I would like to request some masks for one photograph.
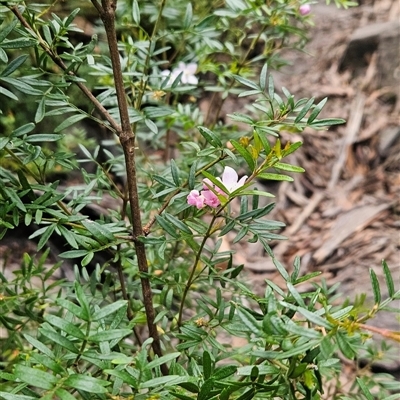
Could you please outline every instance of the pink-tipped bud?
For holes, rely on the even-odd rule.
[[[300,14],[304,16],[305,15],[309,14],[311,11],[311,6],[308,4],[304,4],[300,6],[299,10]]]

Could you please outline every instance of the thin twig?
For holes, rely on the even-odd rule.
[[[160,357],[162,356],[161,344],[157,328],[155,324],[155,310],[153,304],[152,291],[150,282],[146,252],[144,243],[138,239],[143,233],[137,183],[135,156],[135,135],[131,126],[121,66],[115,22],[116,1],[108,0],[102,0],[102,7],[100,10],[100,16],[104,25],[108,42],[113,71],[114,80],[120,115],[121,125],[119,137],[124,153],[127,176],[128,194],[130,204],[133,238],[140,275],[144,305],[147,319],[147,323],[149,331],[149,335],[153,338],[152,347],[155,354]],[[163,374],[168,374],[167,366],[164,363],[161,367]]]

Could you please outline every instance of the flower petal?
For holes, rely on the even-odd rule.
[[[204,203],[209,206],[213,208],[215,208],[219,206],[220,204],[220,202],[217,196],[210,190],[204,190],[203,192],[202,190],[202,195],[204,198]]]
[[[222,182],[227,189],[231,192],[233,187],[237,184],[238,180],[238,175],[234,169],[230,167],[226,166],[222,175]]]

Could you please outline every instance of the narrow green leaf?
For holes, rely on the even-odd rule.
[[[74,337],[83,340],[85,340],[85,336],[83,332],[76,326],[70,322],[64,319],[54,315],[48,314],[50,315],[45,316],[45,320],[54,326]]]
[[[267,75],[268,70],[268,66],[269,65],[265,64],[262,69],[260,74],[260,78],[259,82],[260,84],[260,88],[264,91],[266,87]]]
[[[382,263],[385,279],[388,291],[388,295],[392,298],[395,292],[393,279],[391,273],[387,264],[385,260],[382,260]]]
[[[256,337],[261,337],[262,335],[262,331],[260,322],[256,320],[254,316],[252,314],[242,307],[238,307],[237,309],[237,313],[239,317],[246,327],[252,331],[252,333],[256,335]]]
[[[173,159],[171,159],[170,164],[171,171],[172,177],[174,181],[175,185],[179,187],[180,185],[179,171],[175,162]]]
[[[260,87],[255,83],[249,80],[238,75],[234,75],[234,79],[243,85],[251,88],[255,90],[260,90]]]
[[[37,349],[51,359],[55,359],[55,356],[53,352],[45,345],[41,342],[31,336],[27,334],[24,334],[25,339]]]
[[[22,55],[20,56],[19,56],[10,62],[2,72],[1,72],[0,76],[4,77],[10,75],[22,65],[28,57],[28,55]]]
[[[216,380],[221,380],[226,378],[236,373],[238,367],[237,366],[229,365],[231,366],[226,366],[215,369],[215,370],[212,375],[212,378]]]
[[[151,379],[139,385],[141,389],[162,387],[170,385],[175,385],[186,380],[188,378],[186,377],[182,377],[178,375],[172,375],[168,376],[164,376]]]
[[[5,18],[3,22],[0,27],[0,43],[4,41],[4,40],[8,35],[8,34],[12,32],[18,23],[18,22],[17,18],[13,17],[13,18],[9,23],[8,19]]]
[[[306,306],[303,299],[299,293],[289,281],[286,282],[289,291],[290,293],[296,301],[297,304],[302,307],[305,308]]]
[[[236,400],[249,400],[253,399],[253,398],[256,393],[254,387],[250,388],[237,398]]]
[[[244,148],[240,143],[235,140],[232,140],[230,141],[233,146],[239,153],[244,159],[248,165],[251,171],[254,171],[255,167],[255,161],[252,156],[247,149]]]
[[[192,5],[189,1],[186,8],[185,15],[183,21],[183,29],[188,29],[190,26],[192,22],[193,16],[193,12]]]
[[[221,237],[225,235],[233,229],[236,223],[236,221],[234,220],[230,220],[223,228],[219,234],[218,236]]]
[[[291,177],[287,175],[278,174],[270,173],[262,173],[258,175],[258,178],[267,180],[286,181],[292,182],[294,179]]]
[[[177,392],[171,391],[171,394],[177,398],[177,399],[184,400],[193,400],[193,397],[190,397]]]
[[[153,134],[157,134],[158,132],[158,128],[156,124],[151,120],[147,118],[145,118],[144,121],[145,124]]]
[[[56,374],[60,374],[62,375],[66,373],[66,372],[62,366],[57,362],[43,354],[32,352],[31,356],[38,364],[43,366],[47,368]]]
[[[63,336],[56,332],[41,328],[39,328],[40,333],[42,334],[55,343],[58,344],[71,352],[75,354],[79,354],[79,351],[72,342]]]
[[[206,400],[210,399],[210,393],[214,386],[214,380],[209,378],[209,379],[206,380],[201,387],[198,395],[197,400]]]
[[[274,197],[276,196],[272,194],[264,191],[258,190],[245,190],[240,192],[241,195],[254,195],[266,197]]]
[[[309,321],[320,327],[323,327],[327,329],[332,329],[333,325],[325,319],[322,317],[302,307],[296,307],[296,310],[299,312]]]
[[[34,387],[49,390],[53,388],[57,384],[59,380],[58,378],[51,374],[35,368],[31,368],[20,364],[17,364],[14,369],[14,375],[23,382],[33,386]]]
[[[186,390],[192,393],[197,393],[199,392],[199,388],[197,384],[194,383],[189,381],[190,382],[183,382],[178,385],[180,386]],[[192,398],[189,399],[192,400]]]
[[[170,214],[165,212],[163,215],[164,218],[169,222],[175,226],[181,231],[191,235],[192,233],[192,232],[184,222],[175,217]]]
[[[288,273],[284,266],[274,257],[273,260],[273,262],[278,271],[284,279],[287,282],[291,281]]]
[[[335,118],[328,118],[326,119],[316,120],[311,123],[310,126],[315,129],[327,127],[335,125],[345,124],[343,123],[347,122],[343,119]]]
[[[0,81],[3,81],[11,85],[16,89],[20,91],[25,94],[36,96],[41,95],[43,95],[42,91],[39,90],[34,88],[29,84],[25,82],[22,78],[2,77],[0,75]]]
[[[274,168],[286,171],[300,173],[305,172],[305,171],[302,167],[296,166],[295,166],[285,163],[278,162],[274,164]]]
[[[358,384],[361,390],[366,397],[367,400],[373,400],[377,397],[374,397],[364,382],[362,378],[358,377],[356,377],[357,384]]]
[[[113,340],[119,340],[133,333],[131,329],[111,329],[113,330],[101,331],[99,332],[90,336],[89,336],[88,340],[94,342],[105,342]]]
[[[125,383],[129,385],[134,389],[138,389],[138,383],[136,378],[135,378],[126,371],[122,370],[112,369],[107,369],[103,371],[106,374],[108,374],[119,378]]]
[[[339,348],[344,355],[346,357],[349,359],[353,359],[356,353],[355,352],[348,341],[344,334],[343,334],[339,331],[337,331],[335,336],[338,344]]]
[[[132,5],[132,17],[135,24],[139,26],[140,24],[140,15],[141,17],[139,6],[137,0],[133,0]]]
[[[56,227],[56,224],[52,224],[47,227],[41,236],[37,246],[37,250],[41,250],[48,242]]]
[[[317,104],[314,108],[309,117],[307,121],[307,124],[311,124],[316,118],[319,114],[327,101],[328,98],[326,97]]]
[[[234,244],[238,242],[244,237],[246,236],[249,230],[249,226],[248,225],[244,225],[244,227],[243,225],[234,239],[233,239],[232,243]]]
[[[152,370],[152,369],[160,366],[181,356],[181,352],[175,352],[164,355],[158,358],[154,359],[145,365],[144,370]]]
[[[90,311],[88,298],[87,298],[85,293],[83,287],[79,281],[74,281],[74,286],[76,298],[87,316],[90,317]]]
[[[111,382],[80,374],[70,375],[64,382],[64,385],[75,389],[80,390],[91,393],[107,393],[107,389],[104,388],[112,383]]]
[[[66,27],[70,26],[73,21],[80,11],[80,8],[75,8],[71,13],[65,20],[64,25]]]
[[[5,187],[4,183],[1,179],[0,182],[0,187],[3,192],[4,192],[5,196],[5,200],[11,200],[14,205],[19,209],[24,212],[28,212],[27,211],[24,204],[21,200],[17,193],[12,189],[7,189],[9,188]]]
[[[286,149],[282,151],[283,155],[283,157],[285,157],[297,150],[298,148],[302,146],[303,143],[301,142],[296,142],[292,144],[291,144],[288,149]]]
[[[275,95],[274,85],[273,76],[271,75],[269,75],[268,84],[268,95],[270,99],[270,100],[274,99],[276,94]]]
[[[59,257],[64,258],[80,258],[86,256],[88,252],[88,250],[71,250],[59,254]]]
[[[153,178],[154,180],[163,185],[170,188],[176,189],[176,185],[172,182],[168,180],[163,177],[158,175],[154,175]]]
[[[0,398],[2,398],[5,400],[36,400],[38,399],[37,396],[32,397],[32,396],[13,394],[0,391]]]
[[[194,161],[190,168],[188,180],[188,186],[189,190],[193,190],[195,186],[195,182],[197,167],[197,161]]]
[[[18,38],[16,39],[10,40],[6,40],[1,43],[0,42],[0,47],[4,49],[17,49],[22,48],[31,47],[36,45],[36,41],[23,38],[24,39],[20,39]]]
[[[158,216],[157,214],[156,218],[157,222],[163,230],[171,236],[176,239],[180,236],[179,235],[176,231],[173,225],[161,216]]]
[[[370,269],[369,272],[370,278],[372,285],[373,292],[375,304],[379,305],[381,301],[381,294],[380,285],[378,279],[374,270]]]
[[[66,240],[71,247],[75,249],[79,249],[77,248],[79,247],[75,239],[75,234],[70,231],[62,225],[59,225],[58,228],[61,234]]]
[[[114,313],[121,308],[127,306],[127,301],[125,300],[119,300],[117,301],[112,303],[94,312],[92,316],[92,321],[97,321],[102,319],[108,316],[109,315]]]
[[[297,285],[313,278],[318,276],[322,274],[322,272],[321,271],[317,271],[301,276],[301,277],[296,279],[295,282],[292,283],[295,285]]]
[[[245,114],[235,112],[232,114],[228,114],[226,115],[232,119],[232,120],[245,123],[249,125],[252,125],[256,122],[252,118]],[[252,94],[256,94],[253,92],[260,92],[258,91],[252,91]]]
[[[221,141],[216,134],[209,129],[205,127],[201,126],[197,126],[198,129],[201,134],[206,140],[209,143],[213,146],[216,147],[222,147],[222,143]]]
[[[300,270],[300,258],[297,256],[296,255],[293,265],[293,271],[290,278],[291,278],[291,282],[295,285],[296,283],[296,279],[298,278]]]
[[[56,301],[57,305],[58,305],[67,310],[77,317],[83,320],[88,321],[88,316],[86,312],[79,306],[74,303],[70,302],[69,300],[58,298]]]
[[[202,174],[207,178],[216,186],[221,189],[224,193],[229,193],[228,189],[223,185],[223,183],[214,176],[208,172],[206,171],[202,171]]]
[[[95,239],[101,244],[105,245],[114,240],[114,236],[112,232],[108,229],[106,225],[97,223],[97,222],[89,220],[84,220],[80,223],[93,235],[94,240]]]
[[[53,130],[55,131],[53,132],[57,133],[80,121],[87,117],[85,114],[76,114],[78,115],[73,115],[67,118]]]
[[[52,142],[57,141],[62,139],[64,135],[60,134],[34,134],[36,135],[31,135],[26,138],[27,143],[44,142]]]
[[[209,379],[212,373],[213,367],[211,358],[210,354],[206,349],[203,353],[203,372],[204,378],[205,380]]]
[[[17,137],[22,136],[30,132],[35,128],[35,124],[33,123],[28,123],[22,126],[21,126],[13,131],[12,134],[13,137]]]
[[[295,119],[294,123],[296,124],[300,122],[302,122],[301,121],[310,109],[312,106],[314,102],[314,98],[310,98],[305,105],[299,113]]]
[[[0,86],[0,95],[3,95],[17,101],[19,100],[17,96],[13,93],[7,89],[3,87]]]
[[[67,391],[65,389],[59,388],[57,388],[55,393],[56,393],[60,400],[76,400],[76,397],[75,397]]]
[[[39,102],[38,107],[35,114],[35,123],[38,123],[43,120],[46,110],[45,108],[46,104],[46,98],[44,97],[43,96]]]

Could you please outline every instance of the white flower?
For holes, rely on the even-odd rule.
[[[181,72],[183,73],[181,77],[181,82],[184,84],[188,84],[197,85],[198,83],[198,79],[195,75],[197,69],[197,65],[196,63],[192,63],[186,64],[182,62],[179,62],[178,67],[179,68],[175,68],[172,72],[172,75],[178,76]]]
[[[198,83],[198,79],[195,75],[197,68],[197,63],[192,63],[186,64],[183,62],[179,62],[178,67],[173,69],[172,72],[169,70],[164,70],[161,72],[161,76],[168,77],[169,75],[168,86],[172,85],[176,78],[182,73],[180,80],[182,84],[186,84],[197,85]]]
[[[233,192],[244,185],[247,178],[247,176],[244,176],[239,180],[237,172],[232,168],[227,166],[226,166],[223,171],[222,178],[216,178],[221,181],[227,190],[231,193]]]

